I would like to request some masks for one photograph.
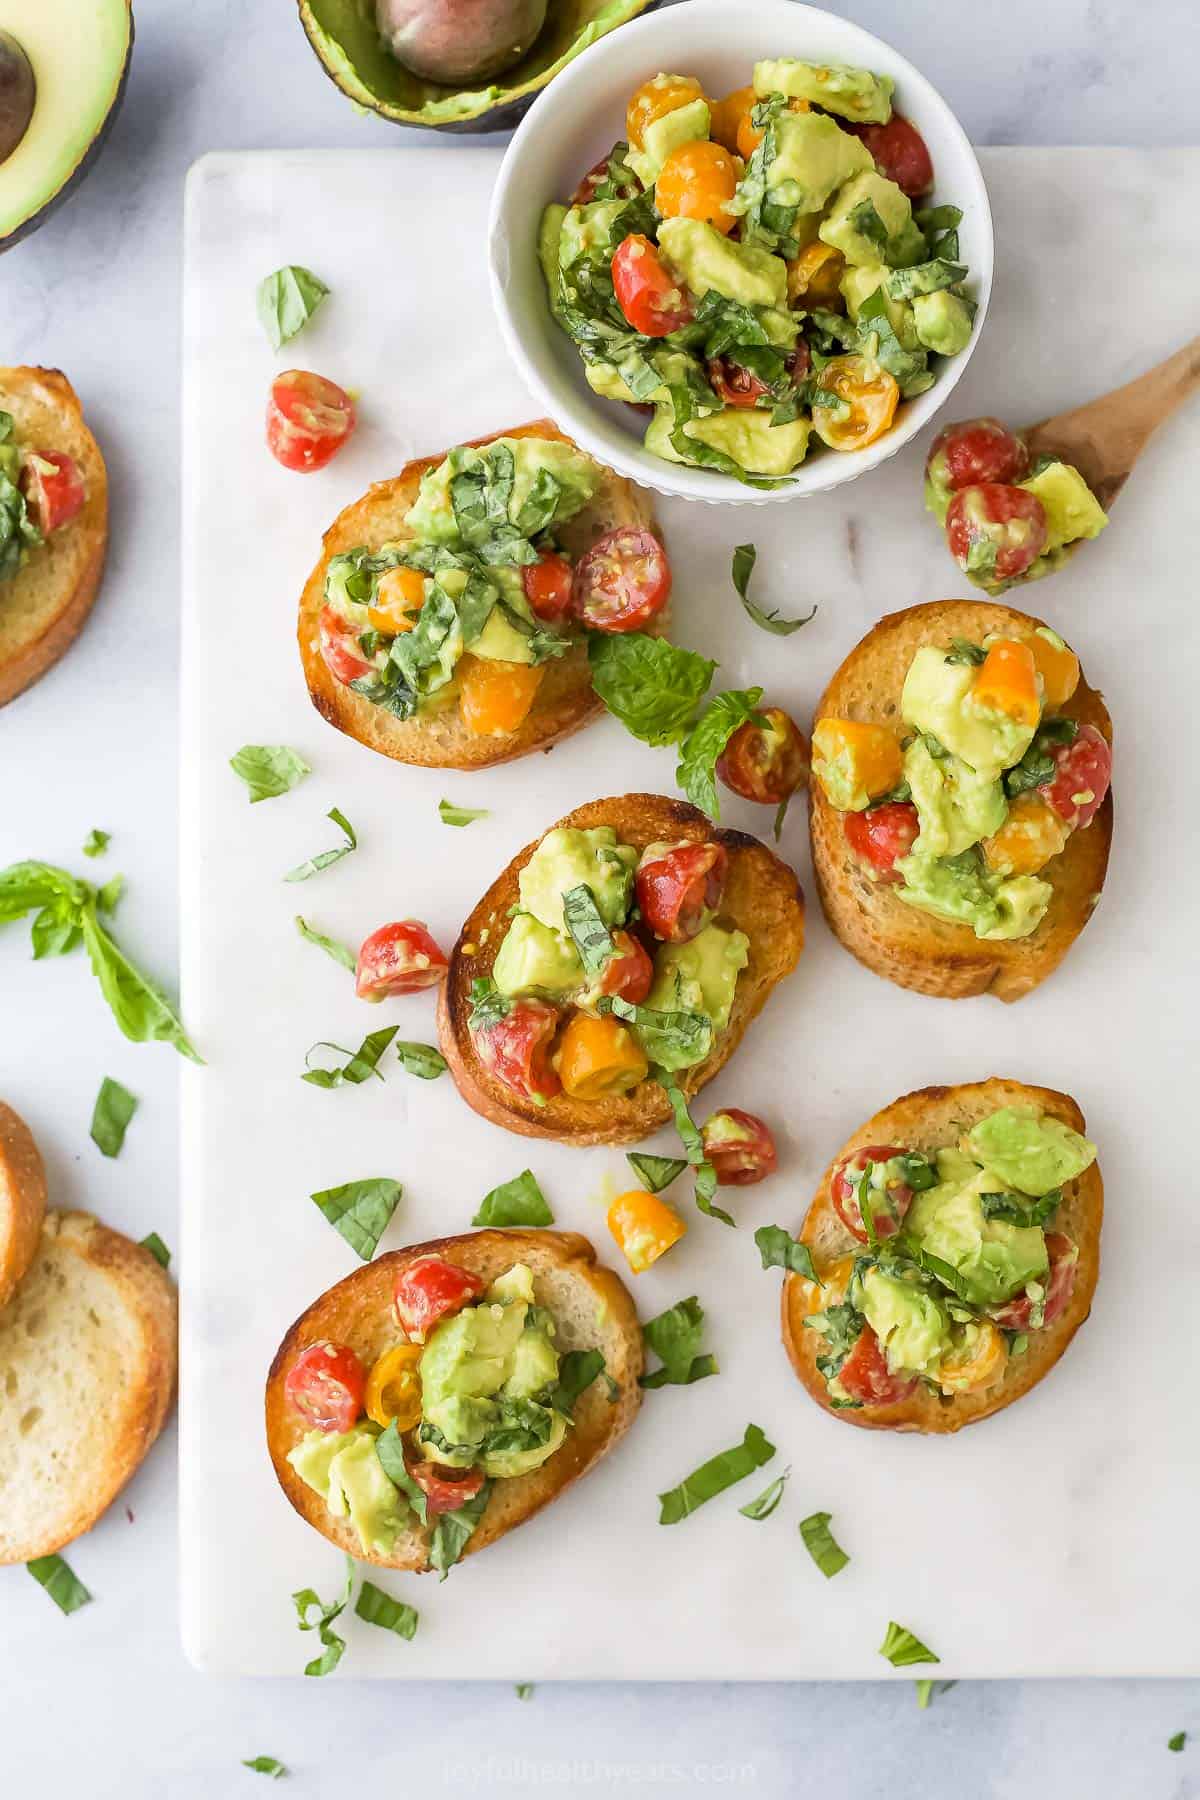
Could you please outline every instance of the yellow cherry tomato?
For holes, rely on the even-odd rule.
[[[755,127],[749,109],[739,123],[737,134],[737,151],[747,162],[761,142],[764,134],[762,129]],[[809,103],[797,96],[788,100],[787,110],[793,113],[801,113],[810,110]]]
[[[738,133],[743,120],[747,120],[758,98],[752,85],[746,86],[732,92],[720,100],[710,102],[710,133],[712,138],[732,153],[739,152]]]
[[[637,150],[644,148],[645,130],[652,124],[667,114],[704,97],[700,83],[692,77],[669,74],[660,74],[637,89],[629,101],[626,120],[628,141]]]
[[[829,802],[842,811],[858,811],[899,786],[903,776],[903,759],[898,739],[890,728],[860,721],[828,718],[817,721],[812,738],[812,777],[818,781]]]
[[[1043,704],[1047,713],[1060,708],[1073,696],[1080,679],[1080,665],[1077,655],[1060,639],[1049,637],[1040,631],[1036,631],[1024,640],[1031,652],[1043,685]]]
[[[1006,1346],[1001,1333],[991,1321],[985,1319],[961,1327],[956,1334],[957,1341],[950,1352],[943,1360],[937,1374],[938,1383],[944,1393],[960,1394],[989,1387],[1002,1376],[1006,1363]]]
[[[731,231],[737,219],[725,209],[736,191],[738,176],[734,160],[721,145],[705,140],[694,140],[678,147],[666,158],[655,185],[655,203],[662,216],[695,219],[708,224],[724,234]]]
[[[610,1207],[607,1216],[608,1227],[634,1273],[644,1272],[686,1233],[686,1224],[661,1197],[644,1190],[632,1190],[619,1196]]]
[[[829,310],[845,311],[845,301],[840,289],[840,282],[846,267],[844,256],[831,246],[818,241],[805,246],[798,256],[787,263],[787,288],[789,304],[795,305],[802,300],[806,308],[819,307]]]
[[[1010,801],[1008,816],[1000,830],[982,841],[981,850],[989,869],[1003,875],[1032,875],[1038,873],[1051,859],[1062,851],[1070,835],[1070,829],[1039,794],[1027,791]]]
[[[627,1092],[645,1079],[648,1073],[648,1059],[625,1025],[610,1015],[597,1017],[576,1011],[564,1029],[555,1062],[565,1092],[575,1099],[594,1099]]]
[[[1036,727],[1041,715],[1037,668],[1033,652],[1027,643],[1009,639],[1001,639],[994,642],[988,650],[972,688],[972,703],[978,709],[1003,715],[1024,726]]]
[[[394,1422],[400,1432],[412,1429],[422,1417],[422,1392],[418,1365],[423,1351],[423,1345],[404,1342],[387,1351],[374,1363],[367,1377],[363,1402],[368,1416],[383,1428]]]
[[[543,675],[543,667],[468,656],[462,657],[459,667],[460,704],[464,726],[474,736],[498,736],[514,733],[528,716]]]
[[[852,354],[833,357],[815,377],[816,387],[843,403],[839,406],[813,404],[812,411],[814,428],[827,446],[840,451],[857,451],[876,441],[891,427],[899,400],[899,387],[893,376],[872,360],[860,355]]]
[[[378,583],[375,598],[367,612],[368,623],[376,630],[396,635],[405,633],[413,629],[416,623],[416,617],[424,603],[425,592],[423,575],[418,571],[402,565],[383,573]]]

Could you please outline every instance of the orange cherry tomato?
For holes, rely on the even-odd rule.
[[[582,1012],[575,1012],[562,1034],[557,1060],[558,1072],[565,1092],[572,1098],[584,1100],[599,1099],[611,1094],[624,1094],[644,1080],[648,1072],[648,1059],[626,1026],[611,1016],[594,1017]]]
[[[637,89],[628,103],[626,119],[626,134],[631,145],[638,150],[643,149],[646,128],[668,113],[704,97],[700,83],[693,77],[668,74],[660,74]]]
[[[1027,643],[1001,638],[990,646],[972,688],[972,704],[982,710],[1000,714],[1022,725],[1037,726],[1041,715],[1037,670],[1033,652]]]
[[[376,1360],[367,1377],[364,1399],[364,1408],[369,1418],[384,1428],[394,1422],[400,1432],[412,1429],[419,1423],[422,1415],[422,1392],[418,1367],[423,1348],[417,1343],[405,1343],[393,1347]]]
[[[374,599],[367,611],[367,623],[378,631],[398,635],[412,631],[425,599],[425,577],[417,570],[401,565],[384,573],[379,580]]]
[[[500,736],[514,733],[528,716],[544,673],[543,667],[469,656],[464,656],[459,665],[461,716],[468,732],[476,736]]]
[[[732,157],[724,147],[706,140],[694,140],[678,147],[665,160],[655,185],[655,203],[662,216],[697,219],[724,233],[730,232],[737,221],[727,209],[728,202],[733,199],[738,180],[737,168]]]
[[[731,152],[739,153],[738,132],[743,120],[747,119],[758,98],[752,86],[745,86],[732,92],[720,100],[710,102],[710,134],[715,141]]]
[[[844,811],[859,810],[895,789],[903,778],[903,757],[895,730],[876,724],[849,719],[823,718],[814,725],[812,744],[812,772],[829,802]]]
[[[789,303],[793,305],[802,302],[806,308],[818,307],[840,311],[845,311],[845,302],[839,285],[846,269],[844,255],[831,246],[818,241],[804,247],[797,257],[787,262],[787,289]]]
[[[1036,631],[1025,640],[1031,651],[1043,685],[1043,704],[1046,712],[1053,712],[1065,705],[1077,688],[1080,677],[1079,657],[1061,640],[1047,636],[1041,631]]]
[[[1031,875],[1037,873],[1064,848],[1071,831],[1039,793],[1022,793],[1010,801],[1008,816],[1000,830],[982,841],[980,848],[989,869],[1005,875]]]
[[[831,448],[842,451],[855,451],[873,443],[891,427],[899,400],[899,387],[892,375],[868,358],[853,354],[833,357],[815,378],[816,388],[842,402],[841,407],[815,403],[812,410],[814,426],[821,439]]]
[[[743,160],[748,162],[761,142],[764,134],[763,130],[754,125],[749,108],[738,125],[736,147]],[[800,97],[789,98],[787,110],[793,113],[802,113],[810,110],[809,103]]]
[[[618,1197],[610,1207],[607,1216],[608,1227],[634,1274],[643,1272],[686,1234],[686,1224],[662,1197],[643,1190],[631,1190]]]

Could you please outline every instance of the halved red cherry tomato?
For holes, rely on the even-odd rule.
[[[982,483],[963,488],[954,495],[947,512],[945,526],[947,543],[961,569],[990,581],[1010,581],[1024,574],[1044,549],[1048,534],[1047,518],[1041,500],[1025,488],[997,483]]]
[[[21,484],[36,524],[44,536],[48,537],[68,523],[80,512],[86,500],[86,490],[82,472],[74,458],[65,452],[39,449],[26,453],[21,473]]]
[[[843,813],[843,823],[846,837],[851,849],[884,880],[899,880],[894,864],[909,853],[919,834],[920,826],[916,807],[909,802],[893,802],[863,811]]]
[[[843,1364],[836,1378],[849,1397],[869,1405],[885,1405],[897,1403],[909,1397],[917,1385],[918,1377],[892,1373],[875,1332],[869,1324],[864,1324],[860,1337]]]
[[[868,1162],[878,1166],[909,1153],[904,1147],[892,1145],[871,1145],[863,1148],[839,1163],[831,1178],[830,1189],[833,1205],[842,1222],[855,1238],[868,1243],[868,1234],[863,1221],[856,1187],[847,1179],[847,1172],[856,1173],[864,1170]],[[898,1233],[913,1199],[913,1189],[903,1182],[887,1188],[887,1197],[879,1196],[874,1217],[875,1235],[881,1239]]]
[[[571,197],[570,203],[572,207],[587,205],[595,198],[597,188],[606,181],[608,174],[608,157],[604,156],[594,165],[581,180]],[[615,184],[615,198],[632,198],[642,190],[640,182],[631,175],[629,180]]]
[[[692,321],[693,309],[688,293],[667,268],[651,240],[643,234],[630,234],[620,244],[612,259],[611,269],[616,299],[628,322],[634,330],[647,337],[664,337]]]
[[[716,765],[716,772],[723,783],[742,798],[764,804],[780,804],[806,783],[811,768],[811,750],[808,741],[790,716],[782,708],[757,709],[766,723],[762,727],[748,720],[734,731]]]
[[[371,673],[371,665],[363,656],[358,644],[359,633],[330,606],[324,606],[318,618],[318,637],[322,659],[338,681],[345,686]]]
[[[656,937],[671,942],[685,942],[696,936],[702,927],[705,913],[716,909],[723,893],[728,867],[728,854],[722,845],[709,842],[684,844],[643,860],[635,875],[636,898],[643,920]]]
[[[362,1412],[366,1373],[356,1353],[347,1345],[325,1341],[309,1345],[291,1366],[285,1379],[285,1393],[290,1404],[312,1427],[325,1432],[342,1432],[350,1430]]]
[[[909,198],[921,197],[931,191],[934,184],[934,173],[931,156],[922,135],[908,119],[894,111],[886,124],[846,124],[841,127],[863,140],[881,174],[896,183]]]
[[[554,622],[563,618],[569,610],[572,596],[573,571],[570,562],[563,555],[544,549],[536,563],[523,566],[521,570],[521,580],[526,599],[535,615],[543,621]]]
[[[456,1510],[479,1493],[485,1478],[483,1470],[477,1467],[456,1469],[428,1461],[418,1455],[405,1459],[408,1472],[425,1493],[428,1513],[439,1514]]]
[[[437,985],[447,972],[447,959],[422,922],[405,920],[383,925],[364,940],[358,955],[356,973],[356,995],[365,1000],[378,1001],[388,996],[408,993]]]
[[[612,936],[614,950],[600,977],[599,990],[602,995],[620,997],[632,1004],[639,1004],[644,1000],[652,984],[654,972],[652,959],[640,941],[626,930],[616,930]]]
[[[770,1129],[760,1117],[739,1108],[727,1108],[713,1114],[705,1121],[701,1132],[704,1155],[715,1169],[718,1184],[722,1186],[743,1186],[756,1184],[775,1171],[777,1164],[777,1151]]]
[[[1111,747],[1095,726],[1083,723],[1071,744],[1061,746],[1053,753],[1057,771],[1052,779],[1038,789],[1057,816],[1073,829],[1081,829],[1091,823],[1107,795],[1111,783],[1112,757]]]
[[[741,408],[754,408],[759,398],[769,392],[767,384],[749,370],[728,356],[722,355],[708,360],[707,369],[709,382],[715,394],[725,405]]]
[[[632,526],[620,526],[604,534],[578,563],[574,573],[571,604],[574,615],[586,627],[611,634],[639,630],[662,611],[670,597],[672,582],[670,566],[663,546],[651,531]]]
[[[521,1097],[538,1101],[554,1098],[561,1090],[561,1082],[549,1059],[550,1047],[560,1021],[559,1010],[548,1003],[531,999],[522,999],[514,1002],[504,1017],[472,1034],[474,1046],[482,1063],[497,1080]]]
[[[926,463],[926,476],[945,490],[956,492],[965,487],[988,484],[1015,484],[1024,478],[1029,466],[1028,452],[1023,441],[995,417],[981,417],[948,426],[933,440]]]
[[[423,1342],[431,1328],[443,1318],[460,1310],[483,1294],[485,1283],[472,1272],[431,1253],[401,1265],[393,1283],[393,1301],[398,1322],[410,1341]]]
[[[1059,1233],[1046,1233],[1046,1246],[1049,1259],[1049,1271],[1042,1284],[1045,1289],[1042,1324],[1049,1325],[1063,1312],[1073,1292],[1078,1262],[1078,1248],[1066,1235]],[[1030,1326],[1034,1302],[1023,1292],[1000,1308],[992,1310],[991,1316],[997,1325],[1006,1330],[1024,1330]]]
[[[311,472],[324,468],[348,440],[356,425],[356,409],[349,395],[335,383],[308,371],[292,370],[278,375],[271,384],[266,419],[267,447],[284,468],[299,472]]]

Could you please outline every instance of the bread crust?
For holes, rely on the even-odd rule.
[[[275,1473],[291,1506],[313,1527],[356,1560],[420,1573],[430,1570],[428,1535],[414,1520],[387,1555],[363,1548],[350,1521],[332,1517],[319,1495],[299,1477],[286,1458],[310,1428],[286,1401],[286,1373],[307,1345],[329,1339],[351,1346],[366,1368],[402,1338],[392,1303],[395,1277],[408,1264],[431,1253],[467,1269],[488,1283],[520,1261],[531,1266],[538,1298],[556,1312],[559,1350],[598,1347],[604,1351],[606,1372],[618,1386],[617,1398],[610,1401],[606,1382],[597,1379],[575,1402],[574,1423],[560,1448],[537,1470],[496,1483],[479,1525],[467,1543],[464,1555],[473,1555],[540,1511],[611,1450],[628,1428],[640,1406],[643,1342],[634,1302],[619,1277],[598,1263],[593,1246],[580,1234],[550,1230],[485,1230],[430,1241],[378,1257],[323,1294],[288,1330],[273,1360],[266,1385],[265,1412],[267,1445]],[[574,1313],[591,1308],[595,1326],[582,1326]]]
[[[841,815],[814,780],[809,789],[809,823],[814,874],[823,911],[834,935],[865,967],[903,987],[936,997],[957,999],[987,992],[1008,1003],[1022,998],[1053,972],[1090,919],[1105,880],[1113,828],[1113,800],[1111,790],[1090,826],[1071,835],[1064,850],[1042,872],[1055,890],[1045,916],[1035,931],[1023,939],[995,942],[979,940],[968,925],[940,920],[897,899],[893,885],[872,880],[848,846]],[[912,656],[921,645],[962,637],[976,642],[990,632],[1028,632],[1046,622],[991,601],[945,600],[918,606],[884,617],[848,655],[823,694],[813,719],[839,716],[887,725],[898,725],[901,688]],[[1111,744],[1113,727],[1102,697],[1083,678],[1062,714],[1097,727]]]
[[[692,1096],[722,1069],[775,986],[796,966],[804,939],[804,899],[793,870],[751,835],[717,828],[703,812],[680,800],[649,794],[631,794],[587,803],[547,828],[613,826],[619,839],[640,849],[655,841],[716,841],[729,852],[729,880],[718,916],[744,931],[749,939],[748,964],[738,979],[729,1026],[704,1062],[676,1076],[683,1092]],[[540,1106],[509,1091],[486,1070],[475,1051],[468,1026],[472,981],[490,975],[508,923],[509,909],[518,901],[520,873],[542,840],[540,836],[513,858],[469,916],[454,948],[439,998],[438,1015],[440,1046],[462,1095],[478,1114],[514,1133],[580,1145],[617,1144],[640,1140],[671,1120],[671,1106],[660,1084],[647,1078],[628,1094],[584,1102],[562,1094]]]
[[[516,732],[500,737],[476,737],[464,730],[457,707],[402,721],[335,679],[320,652],[318,620],[324,601],[325,577],[331,558],[364,544],[371,548],[412,537],[403,522],[418,493],[421,477],[444,461],[444,452],[408,462],[395,478],[373,484],[364,496],[343,510],[324,535],[322,555],[308,579],[299,604],[298,639],[305,678],[312,702],[325,721],[375,751],[410,765],[472,770],[499,765],[538,750],[547,750],[597,717],[604,709],[592,686],[586,646],[583,641],[547,664],[529,715]],[[622,524],[644,527],[661,537],[649,494],[607,469],[602,484],[590,504],[559,529],[565,545],[579,555],[608,530]],[[471,441],[474,448],[501,437],[543,437],[571,443],[549,419],[542,419]],[[666,622],[663,613],[650,629],[656,631]]]
[[[103,571],[108,539],[108,483],[103,456],[84,420],[78,396],[62,371],[31,366],[0,368],[0,408],[13,414],[18,437],[39,447],[68,451],[82,467],[87,492],[82,512],[41,547],[32,551],[24,567],[0,585],[0,706],[15,698],[41,676],[64,654],[81,630],[95,600]]]
[[[7,1303],[30,1265],[38,1244],[46,1209],[47,1189],[43,1162],[32,1135],[22,1118],[7,1104],[0,1101],[0,1310]]]
[[[921,1384],[909,1398],[896,1404],[837,1409],[829,1401],[827,1384],[815,1365],[821,1346],[820,1334],[805,1327],[805,1319],[825,1305],[821,1288],[791,1273],[784,1280],[781,1303],[782,1339],[795,1372],[813,1399],[835,1418],[863,1429],[946,1434],[999,1412],[1030,1391],[1058,1361],[1090,1310],[1098,1276],[1104,1193],[1099,1165],[1095,1163],[1078,1178],[1066,1184],[1050,1229],[1066,1233],[1079,1249],[1074,1289],[1065,1310],[1049,1325],[1030,1333],[1025,1355],[1007,1361],[1002,1380],[989,1388],[952,1396],[940,1395]],[[1084,1114],[1069,1095],[1005,1078],[993,1077],[978,1083],[919,1089],[883,1108],[852,1135],[829,1163],[798,1236],[809,1249],[819,1276],[859,1246],[835,1210],[829,1188],[834,1169],[843,1158],[871,1144],[897,1143],[926,1154],[949,1146],[986,1115],[1007,1106],[1034,1106],[1082,1134],[1085,1130]]]

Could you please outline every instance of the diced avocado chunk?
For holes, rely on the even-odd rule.
[[[385,1555],[392,1549],[399,1533],[408,1522],[408,1502],[383,1470],[375,1450],[378,1427],[363,1423],[342,1434],[311,1432],[289,1453],[288,1459],[300,1477],[321,1496],[333,1517],[350,1519],[364,1551]]]
[[[884,1350],[890,1371],[932,1375],[951,1345],[949,1317],[928,1288],[876,1267],[868,1268],[854,1286],[858,1304]]]
[[[552,203],[545,208],[539,229],[538,252],[552,311],[557,313],[561,304],[560,283],[560,242],[563,224],[568,209],[560,204]]]
[[[686,421],[682,434],[730,457],[749,473],[771,477],[786,476],[804,460],[811,432],[811,421],[803,415],[790,422],[773,426],[767,409],[731,409]],[[673,445],[674,415],[669,401],[658,408],[644,436],[645,447],[669,461],[683,463],[691,460]]]
[[[1018,721],[1007,715],[975,706],[972,695],[978,670],[969,660],[954,660],[955,652],[924,644],[915,652],[906,675],[901,696],[901,718],[957,755],[983,778],[993,779],[1019,761],[1035,736],[1036,726]]]
[[[507,509],[510,522],[516,522],[540,473],[545,469],[561,486],[552,523],[561,523],[573,516],[594,496],[599,479],[599,468],[588,456],[570,444],[551,439],[502,437],[483,447],[460,446],[433,469],[422,476],[417,500],[407,513],[405,523],[420,541],[452,544],[459,536],[451,499],[451,482],[456,474],[494,460],[497,451],[504,446],[512,453],[514,466],[513,485]]]
[[[559,1362],[557,1351],[543,1331],[526,1329],[514,1346],[511,1361],[511,1371],[504,1385],[503,1392],[511,1398],[531,1398],[557,1382]]]
[[[581,256],[597,253],[611,253],[616,247],[611,240],[611,224],[627,203],[618,199],[611,201],[597,201],[571,207],[562,219],[558,245],[558,258],[562,268],[567,269]]]
[[[801,99],[857,123],[886,123],[891,115],[892,78],[849,65],[820,65],[785,57],[760,61],[754,66],[753,83],[756,92],[761,98],[776,92]]]
[[[906,858],[898,859],[895,866],[902,884],[892,890],[899,901],[941,919],[970,926],[977,938],[992,941],[1015,940],[1032,934],[1043,919],[1054,891],[1050,884],[1034,876],[1003,877],[985,870],[974,848],[954,857],[928,857],[916,847]]]
[[[616,366],[611,363],[602,361],[584,361],[585,378],[590,388],[601,397],[628,403],[637,403],[636,397]]]
[[[653,1010],[701,1013],[710,1019],[716,1036],[727,1028],[739,974],[748,962],[749,941],[745,933],[709,922],[690,942],[662,944],[656,952],[654,979],[644,1005]]]
[[[560,826],[547,833],[518,877],[522,909],[562,936],[568,936],[563,913],[563,896],[575,886],[588,885],[604,924],[611,926],[623,924],[628,914],[634,870],[639,857],[635,847],[618,842],[614,828],[604,826],[586,830]]]
[[[841,130],[833,119],[817,113],[781,114],[775,121],[776,155],[766,169],[767,190],[772,199],[799,207],[801,216],[820,213],[833,193],[857,173],[873,169],[871,154],[859,139]]]
[[[979,1305],[1000,1305],[1048,1273],[1048,1257],[1042,1228],[1018,1226],[999,1218],[985,1218],[980,1195],[991,1190],[989,1172],[974,1167],[965,1181],[955,1176],[916,1195],[905,1222],[905,1231],[923,1250],[954,1267],[964,1285],[964,1297]]]
[[[514,1478],[541,1466],[562,1444],[566,1435],[567,1423],[560,1413],[553,1412],[550,1421],[550,1435],[544,1444],[524,1449],[495,1450],[484,1454],[481,1460],[481,1466],[488,1477],[500,1479]]]
[[[493,977],[500,992],[507,996],[544,995],[556,1000],[579,990],[584,984],[583,969],[572,940],[547,927],[529,913],[520,912],[512,919],[493,965]]]
[[[697,98],[662,115],[645,128],[642,150],[631,148],[626,159],[646,189],[652,188],[665,162],[672,152],[687,142],[708,137],[710,126],[710,110],[704,98]]]
[[[1011,1107],[998,1110],[979,1122],[966,1137],[963,1148],[1009,1187],[1029,1196],[1041,1196],[1080,1176],[1096,1159],[1096,1146],[1061,1121],[1026,1107]]]
[[[863,304],[874,292],[881,292],[886,313],[902,349],[912,352],[919,348],[911,302],[891,298],[886,285],[888,266],[878,262],[864,265],[848,265],[839,284],[841,292],[846,301],[849,317],[856,322]]]
[[[703,221],[684,218],[665,218],[659,229],[659,245],[670,264],[698,299],[712,289],[727,298],[746,305],[787,309],[787,269],[783,259],[764,250],[734,242]]]
[[[946,289],[930,293],[916,295],[911,302],[917,336],[921,344],[930,350],[945,356],[957,355],[965,348],[970,339],[973,326],[974,310],[965,298]]]
[[[1072,465],[1058,461],[1047,464],[1041,471],[1017,484],[1040,498],[1046,514],[1048,534],[1045,554],[1077,540],[1096,538],[1108,522],[1107,516],[1084,479]]]
[[[920,820],[919,848],[923,855],[942,857],[957,855],[999,830],[1007,818],[1008,806],[1000,779],[981,776],[957,755],[932,756],[924,737],[917,736],[904,753],[904,770]]]
[[[841,252],[848,263],[862,265],[884,262],[892,268],[918,263],[926,257],[925,239],[913,220],[911,202],[897,184],[872,169],[854,176],[838,191],[819,231],[819,238]]]
[[[497,606],[489,615],[482,631],[469,646],[472,654],[485,659],[532,665],[534,658],[530,638],[519,630]]]

